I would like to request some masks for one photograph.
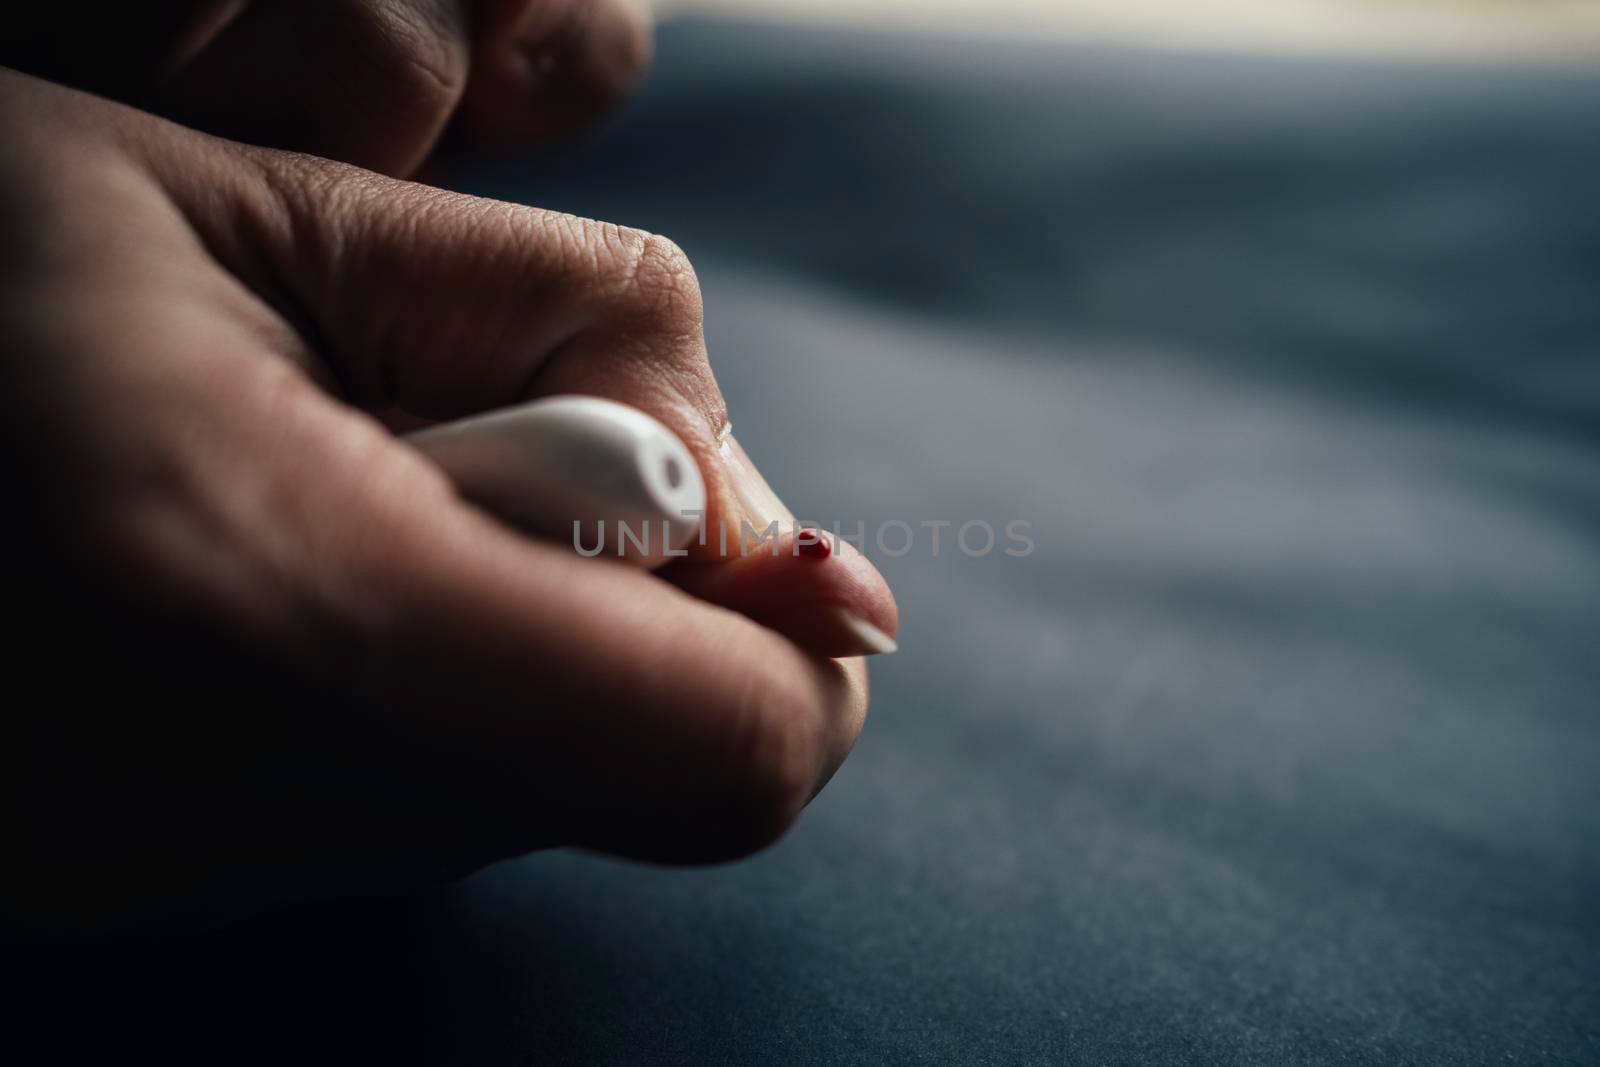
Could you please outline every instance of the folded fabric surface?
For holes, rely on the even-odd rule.
[[[1363,1063],[1584,1062],[1600,1058],[1600,131],[1600,74],[1578,70],[1409,66],[898,39],[713,22],[666,26],[651,82],[610,128],[581,148],[472,175],[468,190],[662,231],[684,245],[700,268],[712,356],[744,445],[799,514],[853,532],[858,521],[901,600],[903,652],[874,664],[875,704],[859,750],[787,840],[750,862],[708,871],[657,871],[569,853],[528,856],[426,901],[304,909],[223,934],[168,968],[229,1059],[338,1048],[364,1060],[496,1063]],[[967,556],[955,539],[968,520],[1029,522],[1032,554]],[[893,557],[870,540],[891,519],[913,531],[912,551]]]

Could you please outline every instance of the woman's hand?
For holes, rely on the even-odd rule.
[[[439,473],[381,421],[451,418],[555,392],[600,394],[650,411],[685,439],[706,476],[711,525],[782,518],[781,507],[733,443],[702,341],[700,296],[692,269],[670,241],[624,228],[399,182],[341,164],[222,141],[75,91],[0,70],[0,317],[14,654],[5,723],[9,911],[71,924],[152,912],[216,912],[296,895],[448,876],[527,849],[563,843],[667,862],[736,857],[776,838],[845,757],[864,721],[867,680],[857,656],[871,650],[858,625],[895,632],[894,601],[871,565],[844,545],[832,559],[765,556],[678,564],[673,581],[522,537],[460,500]]]

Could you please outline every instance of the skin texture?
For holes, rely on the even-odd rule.
[[[714,522],[768,522],[749,502],[773,496],[730,475],[726,410],[707,363],[695,274],[671,241],[622,227],[444,192],[320,158],[223,141],[108,101],[4,70],[0,74],[0,335],[11,559],[26,561],[13,581],[13,692],[27,694],[3,718],[9,870],[0,902],[12,920],[36,929],[97,929],[138,921],[224,917],[298,895],[391,888],[446,878],[533,848],[567,844],[668,863],[730,860],[775,840],[844,759],[865,720],[867,676],[857,648],[819,609],[843,607],[892,635],[898,625],[892,596],[862,556],[698,559],[672,567],[671,580],[526,539],[468,504],[388,426],[464,415],[551,393],[588,392],[642,407],[679,433],[700,461]]]

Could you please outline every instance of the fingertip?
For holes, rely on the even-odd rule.
[[[817,529],[798,529],[775,539],[745,546],[745,553],[721,562],[684,561],[662,572],[663,576],[692,594],[738,612],[778,632],[811,654],[836,658],[890,654],[897,650],[898,606],[886,582],[873,564],[849,543]]]

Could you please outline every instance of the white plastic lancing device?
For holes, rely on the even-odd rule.
[[[559,542],[580,546],[585,554],[627,559],[648,567],[658,566],[694,539],[706,504],[704,485],[696,462],[681,440],[656,419],[634,408],[591,396],[558,396],[438,426],[409,435],[406,439],[443,469],[464,496],[515,526]]]

